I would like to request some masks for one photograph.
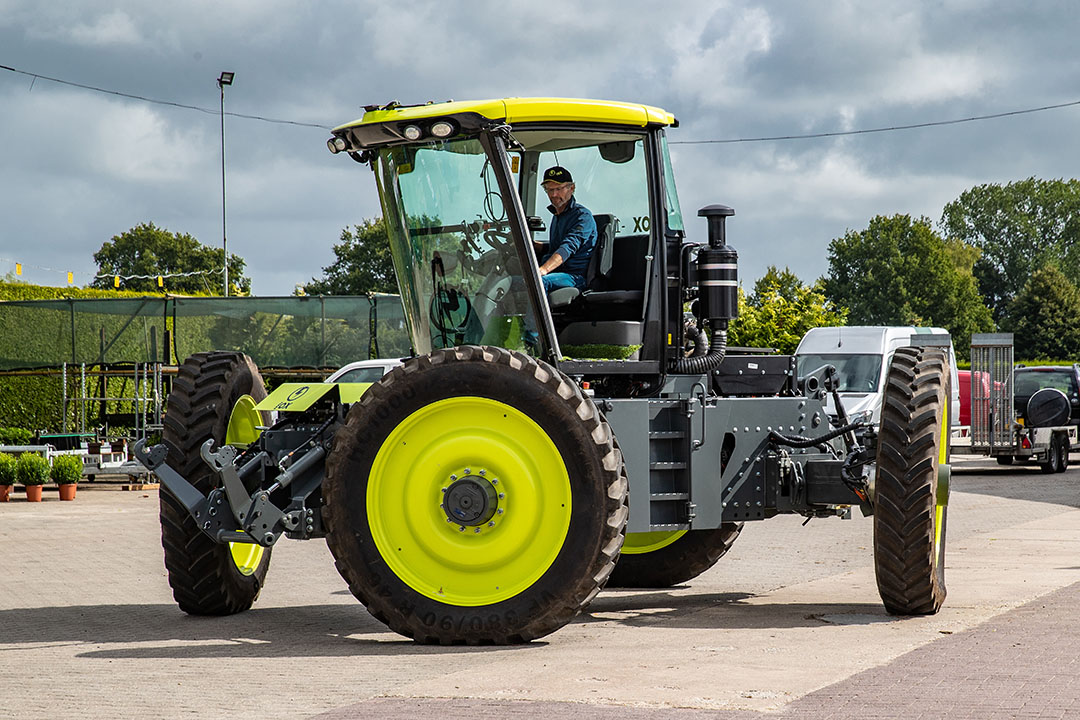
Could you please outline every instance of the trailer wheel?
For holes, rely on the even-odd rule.
[[[627,514],[627,484],[621,456],[608,425],[577,385],[550,366],[526,355],[492,347],[466,346],[442,350],[411,360],[380,379],[351,409],[345,426],[335,436],[322,489],[328,546],[352,592],[375,617],[399,633],[428,644],[504,644],[528,642],[561,628],[589,603],[609,577],[622,544]]]
[[[879,592],[888,613],[904,615],[933,614],[939,610],[945,598],[945,534],[950,473],[948,433],[949,381],[948,360],[942,348],[898,348],[889,368],[882,406],[874,497],[874,528],[875,568]]]
[[[205,495],[215,486],[216,477],[200,456],[200,448],[207,439],[213,438],[216,443],[249,444],[258,436],[258,425],[268,423],[254,405],[266,396],[261,374],[248,356],[233,352],[209,352],[192,355],[180,367],[169,394],[162,439],[169,449],[167,463]],[[250,609],[262,588],[270,561],[271,549],[244,543],[218,544],[201,532],[184,506],[163,486],[160,491],[160,516],[165,563],[174,598],[184,612],[197,615],[227,615]]]
[[[1060,443],[1059,436],[1052,434],[1049,446],[1046,452],[1046,461],[1039,464],[1042,474],[1050,474],[1060,472],[1060,451],[1059,447]]]
[[[741,532],[742,523],[723,523],[718,529],[660,532],[627,533],[619,559],[608,583],[608,587],[667,588],[689,581],[712,567],[731,547]]]
[[[1008,466],[1013,464],[1014,460],[1014,456],[1010,455],[1000,455],[996,456],[996,460],[999,465]]]

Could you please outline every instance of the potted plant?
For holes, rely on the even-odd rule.
[[[27,501],[32,502],[40,502],[42,495],[42,486],[49,478],[49,463],[43,456],[31,452],[27,452],[20,455],[16,463],[16,480],[25,486]]]
[[[16,480],[16,461],[15,457],[7,453],[0,453],[0,502],[8,502],[12,487]]]
[[[82,476],[83,465],[80,457],[73,455],[61,455],[54,458],[50,473],[50,477],[58,484],[60,500],[67,501],[74,500],[78,483]]]

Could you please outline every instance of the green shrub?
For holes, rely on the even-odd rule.
[[[0,445],[27,445],[32,443],[34,438],[34,433],[27,429],[16,427],[0,427]]]
[[[14,485],[16,480],[16,461],[15,457],[7,453],[0,453],[0,485]]]
[[[54,458],[50,473],[50,477],[58,484],[71,484],[78,483],[82,476],[82,471],[83,467],[81,458],[74,455],[59,455]]]
[[[16,465],[16,478],[19,483],[25,485],[43,485],[48,480],[50,468],[47,459],[35,453],[23,453],[18,458]]]

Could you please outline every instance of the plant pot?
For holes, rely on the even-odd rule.
[[[26,498],[28,502],[42,502],[42,496],[43,486],[39,485],[25,485]]]
[[[58,484],[59,492],[59,499],[62,501],[74,501],[76,494],[77,484],[73,483]]]
[[[12,487],[11,485],[0,485],[0,502],[8,502]]]

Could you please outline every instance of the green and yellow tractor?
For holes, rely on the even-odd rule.
[[[675,186],[666,136],[678,124],[671,113],[644,105],[586,100],[513,98],[500,100],[368,107],[362,118],[334,129],[328,147],[370,168],[377,183],[413,355],[372,385],[286,383],[267,396],[259,371],[246,355],[230,352],[197,353],[180,367],[168,400],[161,445],[137,448],[137,456],[160,477],[162,536],[169,579],[180,608],[192,614],[228,614],[251,608],[262,586],[278,538],[325,539],[351,592],[387,627],[423,643],[520,644],[556,631],[583,610],[604,586],[665,587],[685,582],[713,566],[735,541],[744,523],[793,512],[809,518],[850,516],[853,507],[874,516],[874,559],[881,598],[890,614],[934,614],[945,598],[944,557],[948,487],[949,367],[944,348],[914,345],[895,352],[878,429],[826,412],[825,396],[838,388],[837,370],[827,365],[798,378],[791,356],[727,352],[727,327],[737,313],[737,253],[726,241],[726,220],[735,211],[718,204],[700,209],[708,240],[690,241]],[[545,169],[556,164],[572,171],[578,200],[594,213],[598,232],[585,287],[544,292],[534,253],[550,218],[540,183]]]

